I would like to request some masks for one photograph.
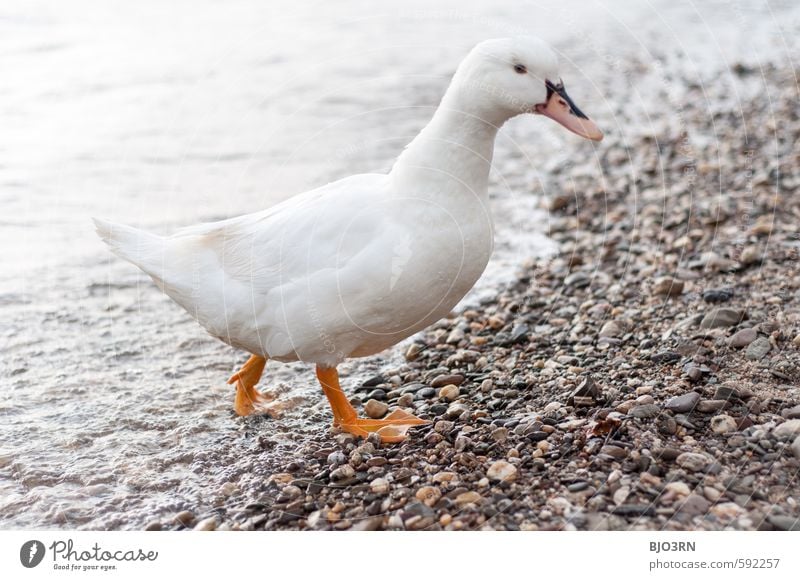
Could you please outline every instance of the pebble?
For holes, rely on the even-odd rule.
[[[599,337],[617,337],[624,334],[624,329],[618,322],[614,321],[607,321],[602,327],[599,333]]]
[[[676,459],[676,463],[681,467],[689,471],[695,472],[704,470],[708,466],[711,461],[709,457],[701,453],[687,452],[683,452]]]
[[[196,531],[214,531],[217,527],[218,521],[216,516],[211,516],[199,521],[193,528]]]
[[[434,389],[442,387],[446,385],[453,385],[457,386],[461,385],[464,381],[464,376],[457,374],[448,374],[446,375],[441,375],[432,380],[430,384]]]
[[[615,459],[622,459],[626,458],[628,454],[627,450],[621,447],[614,445],[605,445],[600,448],[600,453]]]
[[[460,494],[455,498],[455,502],[458,506],[463,507],[470,505],[475,505],[479,504],[483,501],[483,497],[478,493],[474,491],[468,491]]]
[[[445,400],[450,401],[454,401],[459,395],[459,387],[453,384],[449,384],[441,388],[439,392],[439,398]]]
[[[442,494],[439,488],[431,486],[424,486],[415,493],[415,497],[426,505],[431,507],[437,503],[441,497]]]
[[[791,448],[792,452],[797,459],[800,460],[800,435],[798,435],[794,440],[791,446]]]
[[[661,411],[658,405],[652,404],[643,404],[634,406],[628,411],[627,415],[632,417],[639,418],[649,418],[656,417]]]
[[[768,516],[767,520],[776,528],[783,531],[800,531],[800,518],[791,516],[781,515],[776,514]]]
[[[704,514],[708,511],[712,504],[703,496],[696,494],[691,494],[682,502],[678,509],[678,512],[686,514],[690,516],[695,516]]]
[[[491,436],[494,441],[501,442],[505,441],[508,437],[510,431],[505,427],[498,427],[492,431]]]
[[[363,408],[367,416],[373,419],[379,419],[385,416],[388,410],[389,406],[385,403],[374,399],[369,399]]]
[[[684,281],[668,277],[664,277],[656,281],[653,287],[653,292],[657,295],[672,297],[678,296],[682,294],[684,289]]]
[[[800,435],[800,419],[791,419],[782,423],[775,428],[772,433],[774,437],[780,440],[790,440]]]
[[[583,288],[590,285],[591,281],[590,276],[586,273],[581,271],[577,271],[567,276],[564,280],[564,284],[568,287]]]
[[[728,401],[724,400],[702,400],[696,405],[695,410],[701,413],[715,413],[723,409],[728,406]]]
[[[195,516],[192,511],[185,510],[187,511],[182,511],[175,515],[173,519],[174,522],[183,526],[187,528],[191,527],[195,520]]]
[[[373,493],[381,495],[388,493],[390,489],[390,485],[388,481],[384,478],[379,477],[370,482],[370,488]]]
[[[518,471],[516,467],[512,464],[502,460],[492,463],[487,471],[487,475],[491,480],[500,481],[505,481],[510,482],[516,479]]]
[[[331,482],[341,485],[346,485],[355,481],[355,471],[353,467],[347,464],[345,464],[337,468],[330,473],[330,478]]]
[[[693,410],[701,399],[700,394],[694,391],[685,394],[671,399],[665,404],[665,409],[678,413],[686,413]]]
[[[712,431],[717,434],[726,434],[737,430],[737,421],[731,416],[723,414],[712,417],[711,422]]]
[[[746,358],[750,360],[756,361],[760,360],[769,353],[771,346],[769,340],[765,337],[759,337],[752,342],[747,348],[745,354]]]
[[[416,343],[412,343],[408,348],[405,353],[405,357],[407,361],[411,362],[417,360],[422,351],[424,350],[422,346]]]
[[[414,395],[411,393],[405,393],[397,399],[397,405],[400,407],[408,407],[413,406],[414,399]]]
[[[710,303],[717,303],[726,302],[732,299],[734,294],[733,290],[729,288],[718,288],[706,290],[702,294],[703,300]]]
[[[700,324],[701,328],[709,329],[716,328],[723,328],[733,326],[742,321],[745,315],[742,311],[734,309],[721,307],[723,308],[716,308],[710,311],[705,315]]]
[[[757,247],[753,246],[747,246],[741,253],[740,260],[742,264],[747,265],[752,265],[761,261],[762,257],[761,253]]]
[[[743,348],[751,344],[758,336],[757,331],[753,328],[746,328],[738,331],[728,339],[728,345],[733,348]]]

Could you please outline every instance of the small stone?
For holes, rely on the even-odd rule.
[[[460,418],[464,413],[468,413],[469,410],[467,406],[461,403],[453,403],[445,410],[445,417],[452,420]]]
[[[710,462],[710,459],[705,455],[700,453],[684,452],[679,455],[676,459],[676,463],[681,467],[689,471],[695,472],[704,470]]]
[[[179,524],[185,527],[191,527],[195,520],[193,512],[187,510],[178,513],[173,517],[174,522]]]
[[[483,498],[480,494],[474,491],[468,491],[460,494],[455,498],[455,502],[458,506],[463,507],[469,505],[476,505],[482,502]]]
[[[711,502],[704,497],[698,494],[690,494],[678,508],[678,512],[694,516],[705,514],[711,506]]]
[[[705,486],[703,489],[704,496],[710,501],[715,502],[719,500],[722,496],[722,492],[713,487],[709,486]]]
[[[733,348],[743,348],[755,341],[758,336],[757,331],[753,328],[746,328],[738,331],[728,339],[728,345]]]
[[[671,399],[665,404],[665,409],[678,413],[684,413],[691,412],[697,405],[701,398],[700,394],[694,391],[685,394]]]
[[[431,486],[425,486],[416,491],[415,497],[426,505],[431,507],[437,503],[441,497],[441,492],[439,488]]]
[[[719,411],[723,409],[728,406],[728,401],[724,400],[702,400],[696,405],[695,410],[701,413],[714,413]]]
[[[397,399],[397,405],[401,407],[408,407],[413,406],[414,396],[412,393],[406,393],[402,395]]]
[[[162,522],[156,520],[148,523],[145,528],[145,531],[161,531],[163,528]]]
[[[617,322],[612,320],[605,323],[602,327],[599,333],[599,337],[617,337],[623,334],[624,330],[622,326]]]
[[[434,483],[447,483],[451,482],[457,478],[457,474],[453,472],[447,471],[442,471],[444,472],[439,472],[434,475],[433,478]]]
[[[685,497],[691,495],[691,490],[688,485],[684,482],[680,481],[672,481],[674,482],[667,483],[664,487],[665,491],[667,491],[674,495]]]
[[[614,459],[622,459],[626,458],[628,454],[627,450],[621,447],[614,445],[604,445],[600,450],[600,454],[605,455]]]
[[[752,342],[747,348],[745,354],[746,358],[753,361],[757,361],[763,358],[770,351],[771,347],[769,340],[765,337],[759,337]]]
[[[632,417],[639,418],[651,418],[657,416],[661,411],[658,405],[652,404],[646,404],[642,405],[638,405],[634,406],[628,411],[627,415]]]
[[[590,285],[591,281],[590,276],[586,273],[581,271],[577,271],[567,276],[564,280],[565,286],[578,288],[582,288]]]
[[[388,493],[390,489],[390,484],[386,479],[382,478],[375,478],[370,484],[370,488],[373,493],[381,495]]]
[[[552,197],[549,202],[548,207],[550,211],[557,211],[562,209],[566,207],[569,203],[572,198],[572,196],[565,194],[557,194]]]
[[[711,303],[719,303],[726,302],[732,299],[734,295],[733,289],[728,288],[718,288],[714,289],[709,289],[703,292],[702,297],[704,301]]]
[[[656,364],[662,364],[669,363],[677,361],[681,359],[681,355],[677,352],[673,351],[661,351],[650,356],[650,360]]]
[[[569,404],[575,406],[595,406],[600,396],[600,388],[591,377],[586,377],[572,393],[569,399]]]
[[[740,398],[740,393],[738,388],[733,386],[727,385],[721,385],[716,388],[714,396],[714,400],[735,400]]]
[[[800,531],[800,518],[782,515],[772,515],[767,517],[768,521],[779,530],[788,531]]]
[[[761,253],[757,247],[753,246],[748,246],[741,252],[740,259],[741,263],[745,265],[751,265],[760,262],[762,258]]]
[[[793,345],[797,347],[800,347],[800,334],[797,334],[792,341]]]
[[[527,324],[521,323],[514,326],[511,333],[510,340],[512,344],[517,344],[523,342],[527,340],[530,329]]]
[[[431,381],[430,386],[435,389],[442,387],[446,385],[453,385],[458,386],[462,384],[464,380],[464,376],[457,374],[451,374],[447,375],[441,375],[437,377]]]
[[[798,435],[795,439],[791,446],[791,449],[795,457],[799,460],[800,460],[800,435]]]
[[[439,394],[439,398],[449,401],[454,401],[459,395],[459,387],[455,385],[451,384],[445,386],[440,389]]]
[[[653,287],[653,292],[657,295],[672,297],[678,296],[682,294],[684,289],[684,283],[682,280],[666,277],[656,281]]]
[[[715,308],[705,315],[700,324],[701,328],[709,329],[716,328],[724,328],[736,325],[744,319],[745,315],[742,311],[729,308]]]
[[[459,327],[457,327],[451,331],[446,340],[447,344],[457,344],[465,338],[465,334],[464,330]]]
[[[505,441],[508,437],[509,431],[506,427],[499,427],[491,432],[491,436],[494,441],[501,442]]]
[[[737,421],[732,417],[725,414],[715,415],[711,420],[711,428],[714,433],[719,434],[725,434],[737,430]]]
[[[341,485],[346,485],[355,481],[355,470],[348,463],[332,471],[329,475],[331,482]]]
[[[453,421],[444,420],[440,420],[435,423],[433,428],[434,432],[446,434],[452,431],[455,425]]]
[[[487,471],[487,476],[491,479],[497,481],[514,481],[517,476],[517,468],[513,465],[505,461],[501,460],[493,463]]]
[[[410,362],[415,360],[419,357],[420,353],[424,350],[422,346],[416,343],[414,343],[409,346],[405,353],[406,360]]]
[[[214,531],[217,527],[218,522],[216,516],[211,516],[199,521],[193,528],[196,531]]]
[[[782,423],[775,428],[772,433],[775,438],[782,440],[788,440],[793,439],[799,435],[800,435],[800,419],[792,419]]]
[[[363,408],[367,416],[373,419],[380,419],[387,413],[388,409],[388,404],[374,399],[369,399]]]

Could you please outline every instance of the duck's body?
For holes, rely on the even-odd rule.
[[[518,111],[493,99],[477,98],[465,88],[480,71],[462,64],[432,121],[404,151],[389,174],[368,174],[351,176],[297,196],[267,210],[219,222],[186,228],[167,238],[96,220],[99,234],[117,254],[145,270],[165,293],[189,312],[210,334],[253,355],[247,365],[233,377],[245,402],[236,409],[245,415],[260,396],[254,389],[266,360],[315,362],[322,383],[334,409],[335,421],[359,435],[378,429],[390,438],[401,439],[407,427],[424,422],[404,413],[377,423],[356,418],[338,389],[334,368],[344,359],[375,354],[418,332],[448,313],[474,285],[486,267],[493,247],[493,225],[488,203],[487,186],[495,136],[503,122]]]

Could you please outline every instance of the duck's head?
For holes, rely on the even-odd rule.
[[[540,114],[549,117],[580,136],[598,141],[604,136],[596,125],[578,108],[568,95],[558,72],[558,60],[554,51],[540,39],[528,36],[521,37],[487,40],[477,45],[461,63],[453,81],[459,95],[462,106],[473,105],[479,114],[486,116],[489,121],[503,121],[522,113]]]

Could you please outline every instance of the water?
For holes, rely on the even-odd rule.
[[[755,4],[730,14],[740,3],[709,3],[700,18],[691,2],[581,2],[481,2],[408,0],[397,3],[252,1],[4,2],[0,14],[0,332],[0,527],[137,528],[154,517],[187,508],[215,506],[237,490],[254,489],[274,470],[275,459],[289,455],[296,440],[318,435],[330,419],[308,367],[270,365],[264,382],[285,395],[301,396],[300,410],[281,421],[232,417],[232,392],[224,380],[246,357],[209,338],[138,271],[107,253],[94,235],[88,217],[95,215],[165,233],[176,227],[254,211],[322,183],[352,173],[387,170],[398,153],[429,118],[462,54],[483,38],[533,32],[551,41],[564,54],[564,76],[577,103],[612,131],[615,106],[602,98],[602,83],[617,82],[611,57],[617,52],[641,52],[647,62],[649,47],[665,41],[683,49],[688,66],[704,67],[743,56],[757,61],[768,50],[791,54],[787,44],[772,41],[779,19],[788,30],[798,23],[788,4]],[[500,134],[491,181],[498,234],[496,257],[470,300],[495,291],[526,258],[548,252],[547,214],[537,208],[548,189],[546,167],[567,155],[581,155],[594,164],[593,148],[541,119],[512,120]],[[396,351],[343,367],[346,384],[398,359]],[[645,86],[638,98],[652,104]]]

